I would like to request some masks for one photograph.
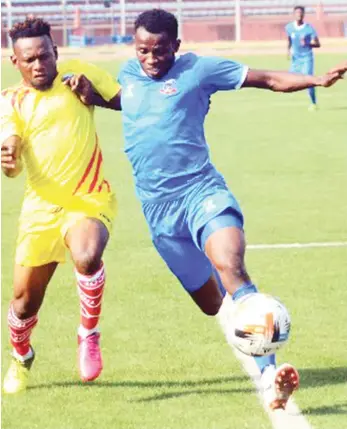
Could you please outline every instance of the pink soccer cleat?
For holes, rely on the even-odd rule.
[[[90,335],[85,338],[78,336],[78,359],[80,376],[82,381],[86,382],[95,380],[100,374],[103,368],[102,358],[99,343],[100,338],[100,334],[96,332]]]
[[[287,403],[294,391],[298,389],[300,381],[298,372],[291,364],[284,364],[277,368],[271,365],[266,368],[262,376],[262,382],[264,390],[263,394],[266,403],[271,410],[281,409],[285,409]]]

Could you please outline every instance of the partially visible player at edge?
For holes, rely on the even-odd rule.
[[[287,24],[285,28],[288,39],[288,56],[291,60],[291,64],[290,71],[310,75],[314,75],[314,61],[313,48],[317,48],[321,47],[316,30],[308,23],[304,22],[305,12],[305,8],[302,6],[296,6],[294,9],[294,14],[295,20]],[[311,101],[310,110],[315,110],[317,106],[317,103],[315,87],[310,87],[308,90],[309,96]]]
[[[234,307],[233,302],[246,294],[258,291],[247,272],[244,261],[245,243],[242,212],[236,200],[228,188],[222,176],[211,163],[204,133],[204,122],[209,106],[210,96],[217,91],[251,87],[283,92],[297,91],[316,86],[329,87],[342,77],[344,69],[339,67],[321,77],[303,75],[286,72],[254,70],[233,61],[215,57],[201,57],[192,53],[176,56],[180,46],[177,21],[174,15],[163,10],[153,9],[140,14],[135,23],[135,44],[137,59],[129,60],[119,74],[119,81],[122,86],[121,101],[125,139],[125,151],[132,165],[138,195],[156,248],[168,266],[195,302],[205,314],[217,317],[227,338],[230,338],[230,318]],[[299,384],[299,376],[293,365],[285,364],[276,369],[275,356],[257,357],[256,361],[262,376],[265,399],[271,409],[285,408],[289,398]],[[115,109],[94,93],[93,103]]]
[[[94,118],[94,108],[83,105],[73,92],[85,84],[86,78],[77,75],[83,71],[98,92],[107,100],[113,100],[120,88],[109,74],[91,64],[71,61],[57,65],[57,49],[52,40],[48,23],[40,19],[28,18],[23,22],[15,24],[9,33],[13,43],[12,63],[21,73],[23,80],[19,85],[4,90],[1,95],[1,164],[4,175],[14,178],[21,172],[23,160],[27,170],[27,184],[19,224],[14,275],[14,293],[8,314],[8,323],[13,351],[12,361],[4,381],[3,388],[6,393],[16,393],[27,388],[29,371],[35,356],[30,340],[31,333],[38,321],[38,313],[44,298],[46,288],[59,263],[64,262],[66,246],[74,263],[80,301],[81,320],[78,330],[79,371],[82,381],[90,381],[98,377],[102,369],[102,360],[99,342],[98,324],[105,281],[105,274],[102,255],[108,241],[115,212],[115,199],[109,184],[104,178],[102,156],[96,133]]]

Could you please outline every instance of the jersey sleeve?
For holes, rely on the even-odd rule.
[[[134,74],[135,73],[136,75],[136,68],[134,60],[128,60],[127,62],[123,64],[119,72],[117,79],[118,83],[122,86],[125,84],[126,76],[129,72]]]
[[[121,89],[119,84],[115,80],[110,73],[103,69],[98,67],[93,64],[76,60],[66,62],[60,67],[60,71],[63,75],[67,73],[84,74],[91,82],[96,91],[107,101],[110,101]]]
[[[240,88],[246,78],[249,68],[243,64],[222,58],[216,57],[201,57],[198,66],[199,66],[200,84],[211,94],[219,90],[232,90]]]
[[[310,35],[312,39],[318,38],[318,35],[315,29],[311,26],[310,27]]]
[[[291,34],[291,25],[290,23],[286,25],[285,28],[286,33],[289,38]]]
[[[22,138],[23,136],[23,128],[21,120],[17,113],[12,105],[10,98],[7,97],[1,94],[0,97],[0,143],[2,143],[10,137],[16,135]]]

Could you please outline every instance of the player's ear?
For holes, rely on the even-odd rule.
[[[14,54],[10,56],[10,59],[13,66],[18,69],[18,60],[16,55]]]
[[[182,40],[178,39],[176,41],[175,39],[174,46],[174,52],[176,53],[178,52],[180,47],[181,41]]]
[[[53,45],[53,49],[55,56],[56,59],[58,59],[58,53],[57,46],[55,45]]]

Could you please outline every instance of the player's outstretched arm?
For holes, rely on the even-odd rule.
[[[9,137],[2,143],[1,148],[1,164],[2,170],[7,177],[13,178],[19,175],[23,168],[21,157],[21,150],[22,142],[19,136],[14,135]]]
[[[250,69],[242,86],[243,88],[248,87],[272,90],[278,92],[293,92],[302,90],[311,87],[315,87],[319,86],[324,87],[331,87],[337,80],[341,79],[342,75],[341,70],[336,68],[335,71],[330,72],[322,76],[313,76],[287,72],[278,71],[256,70]]]
[[[346,72],[347,74],[347,60],[342,61],[339,65],[332,68],[329,72],[332,73],[336,72],[340,73],[341,77],[343,77]]]

